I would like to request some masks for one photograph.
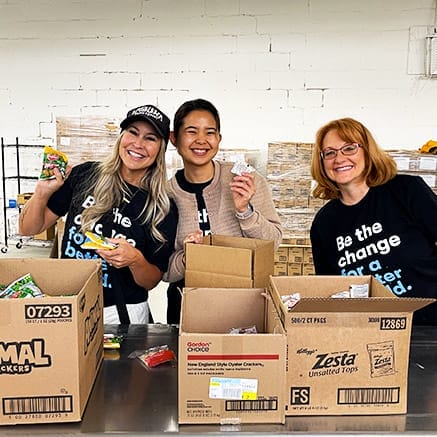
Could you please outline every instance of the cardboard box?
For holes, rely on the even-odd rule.
[[[310,263],[309,264],[305,263],[303,263],[302,266],[302,275],[308,276],[309,275],[315,275],[315,271],[314,264]]]
[[[33,193],[34,192],[28,192],[26,193],[21,193],[17,195],[17,204],[18,206],[22,206],[32,197]]]
[[[178,415],[180,424],[195,423],[237,424],[244,423],[285,423],[285,411],[284,406],[286,339],[285,331],[271,299],[266,299],[266,289],[192,288],[185,288],[182,296],[181,319],[179,330],[178,381]],[[231,328],[244,328],[256,326],[257,333],[245,334],[229,334]]]
[[[0,425],[80,421],[103,357],[103,299],[100,262],[92,260],[21,259],[0,259],[0,284],[8,284],[30,272],[37,286],[51,297],[23,299],[0,299]]]
[[[284,246],[280,246],[276,252],[274,254],[274,262],[287,262],[288,260],[288,247]]]
[[[33,236],[34,240],[45,240],[49,241],[54,240],[56,232],[56,225],[53,225],[41,233]]]
[[[432,303],[435,299],[397,298],[372,276],[292,276],[292,277],[270,277],[270,292],[287,331],[288,337],[286,415],[315,415],[400,414],[407,412],[407,394],[409,350],[413,311]],[[332,294],[349,289],[349,284],[369,284],[371,298],[330,298]],[[282,302],[281,296],[296,292],[302,294],[299,301],[290,311]]]
[[[289,247],[288,256],[288,262],[293,263],[301,263],[303,262],[303,258],[304,248],[301,246],[291,246],[293,247]]]
[[[186,260],[185,287],[205,287],[244,288],[264,288],[268,287],[270,275],[274,272],[274,241],[249,238],[214,235],[204,236],[204,244],[187,244],[185,248]]]
[[[300,263],[288,263],[287,267],[288,275],[289,276],[302,275],[302,264]]]
[[[287,268],[287,263],[279,262],[275,262],[274,265],[274,276],[286,276],[288,271]]]

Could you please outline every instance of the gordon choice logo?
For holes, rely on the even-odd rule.
[[[188,341],[186,347],[187,352],[209,352],[210,348],[210,342],[194,342]]]

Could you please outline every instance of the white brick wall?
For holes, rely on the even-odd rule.
[[[321,124],[335,117],[348,115],[360,118],[379,138],[382,146],[415,149],[429,139],[437,137],[437,80],[424,78],[424,38],[434,22],[435,0],[412,2],[408,0],[363,1],[352,0],[158,0],[56,0],[0,0],[0,52],[3,67],[0,71],[0,135],[7,138],[44,136],[55,132],[46,125],[55,122],[57,115],[112,114],[120,118],[130,106],[152,101],[170,114],[186,99],[202,96],[216,102],[225,122],[223,147],[234,146],[265,149],[269,140],[310,141]]]
[[[331,119],[344,116],[356,117],[369,127],[384,148],[416,149],[430,139],[437,139],[437,79],[425,78],[425,38],[435,24],[436,0],[269,0],[0,0],[0,136],[13,143],[17,137],[53,144],[56,138],[55,121],[58,116],[98,115],[121,117],[132,107],[149,102],[158,105],[172,117],[177,107],[185,100],[200,97],[212,100],[221,112],[223,128],[223,147],[242,147],[266,150],[269,141],[313,141],[317,128]]]

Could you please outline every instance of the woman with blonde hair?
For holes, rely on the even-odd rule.
[[[148,290],[156,286],[167,269],[169,258],[173,250],[177,224],[177,209],[174,202],[169,198],[165,159],[165,152],[169,137],[169,118],[155,106],[147,105],[130,110],[121,124],[121,133],[110,156],[104,162],[85,162],[70,169],[68,177],[64,180],[60,172],[56,168],[54,179],[38,181],[35,192],[20,214],[19,231],[22,236],[38,234],[54,224],[60,216],[67,215],[61,251],[61,258],[102,259],[104,299],[104,323],[149,323]],[[117,246],[113,249],[89,249],[84,244],[88,230]]]
[[[437,196],[421,177],[397,174],[396,162],[379,147],[369,130],[360,122],[351,118],[343,118],[329,122],[317,131],[311,166],[312,177],[317,182],[312,195],[329,201],[316,214],[311,227],[311,241],[316,275],[372,275],[398,297],[437,297]],[[416,324],[437,324],[437,305],[433,304],[415,313],[414,318]]]

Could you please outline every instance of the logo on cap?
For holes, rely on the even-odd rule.
[[[162,122],[163,120],[163,116],[162,114],[157,108],[149,106],[143,106],[132,110],[129,116],[145,115],[147,117],[151,117]]]

